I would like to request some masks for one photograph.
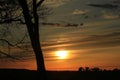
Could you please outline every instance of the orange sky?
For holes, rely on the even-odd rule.
[[[47,70],[78,70],[79,67],[99,67],[103,69],[107,69],[120,68],[120,17],[116,10],[115,11],[115,12],[109,9],[105,8],[99,8],[88,6],[87,3],[89,3],[104,4],[102,3],[110,4],[110,0],[80,0],[53,0],[53,2],[50,1],[52,0],[47,0],[46,4],[51,7],[52,7],[54,13],[48,16],[47,15],[47,20],[44,21],[47,23],[55,23],[64,24],[59,26],[44,25],[40,25],[40,39],[43,52],[45,61],[45,65]],[[25,51],[14,47],[11,48],[11,52],[10,54],[16,57],[20,58],[20,60],[13,60],[9,59],[2,55],[0,55],[0,68],[16,68],[31,69],[35,70],[36,68],[36,64],[35,60],[34,55],[29,44],[27,43],[25,44],[19,44],[26,48],[27,46],[29,51]],[[11,43],[15,44],[17,41],[21,41],[21,38],[23,38],[27,31],[25,26],[18,24],[14,24],[16,25],[13,25],[7,29],[6,27],[0,25],[0,32],[5,32],[3,30],[9,31],[7,30],[10,29],[10,32],[5,34],[8,36],[4,37],[5,38],[12,42]],[[68,52],[66,58],[65,56],[59,57],[61,56],[56,55],[56,51],[62,51],[60,50],[64,50]],[[8,46],[9,45],[5,44],[7,47],[1,46],[2,44],[0,43],[0,50],[6,52],[8,52]],[[78,24],[78,26],[76,27],[68,27],[62,26],[69,24]],[[24,42],[28,42],[29,37],[26,37]],[[61,55],[62,53],[58,54]]]
[[[112,48],[106,48],[98,50],[91,49],[85,50],[87,49],[79,50],[68,50],[67,56],[63,58],[61,58],[58,56],[56,56],[56,51],[48,52],[50,51],[46,52],[44,50],[45,65],[47,70],[78,70],[79,67],[98,67],[103,69],[107,69],[120,68],[120,62],[118,61],[119,59],[119,55],[118,57],[119,52],[117,51],[120,47],[116,47]],[[34,58],[26,60],[12,61],[0,61],[0,68],[20,68],[25,69],[36,70],[36,63]],[[110,51],[114,51],[114,55],[113,52]]]

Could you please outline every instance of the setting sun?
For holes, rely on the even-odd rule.
[[[56,56],[60,57],[59,58],[59,59],[63,59],[67,58],[68,52],[69,51],[61,50],[60,51],[56,51]]]

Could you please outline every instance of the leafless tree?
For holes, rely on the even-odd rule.
[[[47,6],[46,8],[43,4],[44,0],[11,0],[13,1],[9,0],[1,0],[0,3],[0,24],[16,24],[20,23],[21,24],[25,24],[28,32],[29,37],[31,42],[32,48],[34,52],[36,59],[37,66],[37,70],[41,76],[41,80],[45,79],[44,78],[45,68],[43,55],[40,44],[40,40],[39,29],[40,23],[39,25],[40,20],[44,18],[44,17],[49,14],[45,14],[48,12]],[[15,46],[13,45],[8,41],[4,39],[0,39],[6,42],[10,46]],[[9,55],[6,55],[12,58],[15,58]]]

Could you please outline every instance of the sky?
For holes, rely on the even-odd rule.
[[[80,66],[84,66],[97,67],[110,69],[111,68],[116,68],[114,67],[120,68],[120,64],[119,60],[120,56],[120,50],[119,52],[120,46],[120,25],[119,23],[120,19],[118,9],[114,9],[97,7],[88,6],[88,4],[112,4],[114,0],[69,0],[58,0],[60,1],[53,0],[53,2],[51,2],[51,0],[49,5],[53,8],[53,14],[48,18],[48,22],[58,22],[62,24],[73,23],[79,24],[83,23],[83,26],[79,26],[78,28],[62,28],[48,29],[46,28],[43,33],[43,35],[47,35],[49,36],[43,36],[42,39],[47,39],[45,40],[51,41],[49,43],[43,40],[43,49],[47,54],[47,51],[53,50],[53,51],[57,49],[60,50],[61,48],[65,50],[70,50],[69,55],[70,53],[69,59],[65,61],[67,68],[67,69],[71,69],[72,66],[74,69],[79,67]],[[64,61],[62,63],[62,61],[57,64],[61,63],[61,65]],[[74,66],[70,64],[74,64],[76,66]],[[53,39],[53,38],[57,38],[58,39]],[[51,33],[52,36],[50,36]],[[60,67],[63,68],[65,67]]]
[[[40,34],[41,44],[44,56],[45,64],[47,70],[78,70],[79,67],[99,67],[103,69],[107,69],[120,68],[120,39],[120,16],[117,8],[114,9],[89,6],[88,4],[111,4],[113,0],[47,0],[44,4],[51,8],[53,13],[49,15],[44,21],[47,23],[57,23],[61,24],[60,26],[52,25],[42,25],[40,28]],[[17,48],[13,47],[11,51],[11,54],[17,57],[20,57],[21,59],[17,61],[4,58],[0,60],[0,68],[19,68],[32,69],[36,69],[35,57],[30,47],[28,46],[29,51],[24,51]],[[11,34],[15,36],[13,37],[7,36],[7,40],[8,39],[14,43],[20,39],[26,31],[25,26],[21,26],[24,28],[16,28],[11,29]],[[76,27],[65,27],[64,25],[69,24],[67,23],[74,24],[78,24],[78,26]],[[6,51],[7,51],[7,48],[5,48],[1,47],[1,50]],[[15,25],[17,26],[19,27],[19,25]],[[20,33],[22,34],[17,34]],[[16,37],[19,36],[21,37]]]

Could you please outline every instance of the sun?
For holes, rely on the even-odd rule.
[[[68,51],[64,50],[59,50],[61,51],[56,51],[56,56],[60,59],[66,59],[68,55]]]

